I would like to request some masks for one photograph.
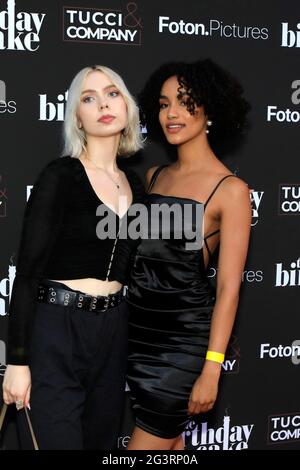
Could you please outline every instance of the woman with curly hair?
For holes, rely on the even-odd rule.
[[[159,236],[144,238],[137,249],[131,273],[128,295],[130,318],[128,383],[131,391],[136,424],[128,449],[179,450],[185,448],[181,436],[191,416],[210,411],[216,400],[221,367],[233,326],[238,304],[240,286],[248,247],[251,217],[251,206],[247,184],[233,174],[216,156],[211,146],[212,140],[231,138],[241,133],[244,127],[249,106],[242,96],[243,90],[236,80],[209,59],[190,64],[176,63],[164,65],[152,75],[141,95],[140,102],[150,137],[157,139],[164,135],[168,143],[177,146],[178,158],[173,164],[151,168],[147,174],[148,192],[146,203],[148,208],[181,208],[171,223],[169,236],[166,238],[166,227],[153,216],[151,220],[159,230]],[[217,287],[213,288],[207,279],[207,268],[212,254],[219,244]],[[197,240],[197,231],[202,234],[201,242],[191,247],[186,242],[191,240],[184,231],[178,237],[178,214],[183,214],[181,222],[192,228]],[[197,211],[202,213],[202,226],[195,225]],[[184,206],[190,206],[192,218],[184,210]]]

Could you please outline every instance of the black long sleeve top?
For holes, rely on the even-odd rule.
[[[7,364],[28,365],[29,358],[30,333],[35,310],[37,289],[39,281],[44,278],[60,280],[86,278],[92,278],[114,280],[126,285],[129,270],[130,254],[136,242],[128,238],[118,238],[108,278],[107,274],[113,248],[116,238],[101,239],[97,237],[96,227],[100,219],[96,214],[97,207],[103,202],[97,196],[79,159],[66,156],[51,161],[40,174],[32,189],[25,211],[21,237],[16,266],[16,272],[9,309],[9,318]],[[137,174],[124,166],[123,170],[130,184],[133,196],[132,204],[142,202],[144,194],[143,186]],[[120,222],[119,216],[115,215],[118,230]],[[130,223],[130,216],[126,222]]]

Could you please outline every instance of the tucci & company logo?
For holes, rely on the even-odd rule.
[[[300,215],[300,183],[296,184],[279,184],[279,215]]]
[[[300,413],[298,412],[296,413],[282,414],[275,416],[269,416],[268,421],[268,434],[267,438],[268,440],[268,444],[279,444],[298,441],[300,440]]]
[[[142,25],[142,21],[138,11],[138,5],[134,2],[129,2],[126,7],[126,11],[116,10],[103,8],[73,7],[63,7],[63,41],[95,42],[99,44],[141,45]]]

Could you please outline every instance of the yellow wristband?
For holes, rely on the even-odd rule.
[[[206,359],[209,360],[220,363],[221,365],[224,361],[225,356],[224,354],[212,351],[207,351],[206,355]]]

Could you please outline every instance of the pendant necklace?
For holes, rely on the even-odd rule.
[[[87,160],[91,162],[92,162],[95,167],[96,168],[102,170],[107,176],[114,184],[117,188],[118,189],[120,189],[120,185],[116,182],[114,180],[103,168],[97,166],[94,162],[94,161],[87,157],[86,158]]]

